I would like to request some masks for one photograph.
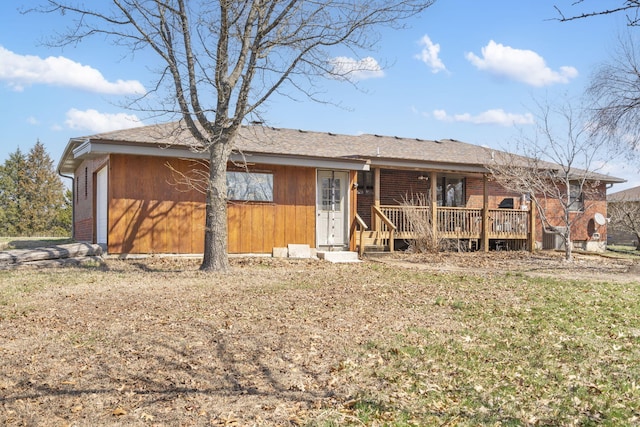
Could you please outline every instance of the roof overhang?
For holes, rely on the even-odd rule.
[[[371,158],[371,167],[377,168],[396,169],[414,170],[419,171],[433,171],[457,173],[470,174],[484,174],[488,172],[486,168],[480,165],[475,165],[455,163],[437,162],[429,162],[414,160],[391,159]]]
[[[144,144],[120,143],[109,141],[95,141],[87,139],[71,139],[64,152],[58,168],[60,174],[72,175],[83,160],[94,158],[110,154],[116,154],[163,157],[204,160],[208,160],[208,153],[194,151],[182,146],[164,146]],[[339,157],[335,158],[329,158],[306,156],[282,155],[266,153],[244,152],[232,154],[230,160],[239,163],[243,162],[261,164],[349,170],[369,170],[370,164],[369,159]]]

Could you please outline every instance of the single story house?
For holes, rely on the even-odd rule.
[[[390,250],[416,233],[401,205],[403,201],[418,199],[428,200],[427,206],[414,206],[414,210],[422,210],[426,221],[439,238],[462,241],[473,248],[527,248],[544,247],[545,239],[542,226],[525,195],[510,193],[489,178],[485,165],[492,157],[490,149],[450,139],[436,141],[366,134],[354,136],[269,127],[258,124],[243,127],[235,144],[235,153],[228,165],[228,253],[267,253],[290,244],[304,244],[319,250],[364,250],[368,247],[382,247]],[[207,155],[189,149],[193,140],[189,133],[176,122],[135,128],[70,139],[58,166],[58,173],[73,180],[73,237],[77,240],[103,244],[109,254],[199,254],[203,252],[205,197],[194,178],[207,169]],[[574,240],[585,246],[606,242],[606,228],[595,230],[587,224],[596,212],[606,215],[606,186],[623,180],[598,174],[599,195],[574,231]],[[184,185],[188,177],[193,185]]]
[[[618,245],[633,246],[640,249],[640,241],[638,235],[640,232],[640,186],[635,187],[613,193],[607,196],[608,210],[616,215],[612,219],[607,236],[607,243],[611,245]],[[616,218],[617,215],[626,216],[626,218]],[[618,220],[625,224],[617,224]],[[631,231],[636,229],[636,232]]]

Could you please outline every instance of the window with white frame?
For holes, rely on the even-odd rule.
[[[569,207],[568,205],[570,211],[582,211],[584,208],[584,199],[582,190],[582,186],[579,184],[570,184],[569,201]]]

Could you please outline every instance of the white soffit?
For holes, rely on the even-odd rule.
[[[191,159],[208,159],[207,153],[197,153],[183,147],[170,146],[166,148],[162,148],[155,146],[148,146],[130,145],[96,142],[86,141],[72,151],[75,159],[83,157],[88,158],[108,154],[121,154]],[[365,160],[337,158],[333,159],[327,158],[302,157],[271,154],[249,153],[239,154],[235,153],[231,157],[230,161],[289,166],[312,167],[321,168],[355,170],[370,170],[369,161]]]

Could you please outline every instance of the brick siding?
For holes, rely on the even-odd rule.
[[[83,161],[74,173],[74,233],[73,238],[78,241],[93,242],[94,238],[94,182],[95,172],[103,166],[108,160],[108,156],[96,159],[92,159]]]

